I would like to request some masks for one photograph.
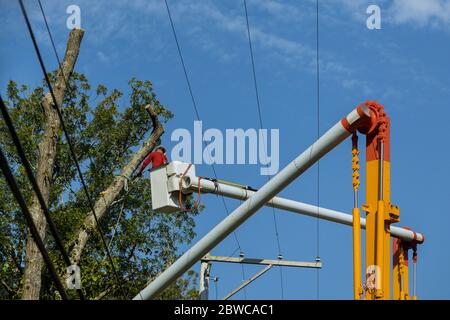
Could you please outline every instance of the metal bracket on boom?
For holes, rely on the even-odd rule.
[[[388,216],[384,219],[389,221],[392,223],[396,223],[400,222],[400,209],[398,206],[391,204],[389,206]]]
[[[385,213],[385,221],[389,221],[391,223],[396,223],[400,221],[400,209],[397,205],[389,204],[388,206],[389,210]],[[365,205],[362,205],[362,210],[368,214],[369,214],[375,211],[373,211],[371,206],[367,204],[363,204]]]

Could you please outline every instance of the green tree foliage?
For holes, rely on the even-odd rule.
[[[151,81],[129,80],[130,92],[128,96],[117,90],[109,90],[101,84],[93,90],[84,74],[73,73],[62,106],[63,114],[90,193],[95,198],[110,184],[132,154],[152,131],[152,121],[143,107],[149,103],[153,105],[163,123],[171,119],[174,115],[159,102],[153,90]],[[129,183],[128,190],[123,191],[100,224],[109,246],[127,298],[132,298],[151,279],[168,267],[176,258],[179,245],[189,243],[194,236],[194,215],[198,213],[159,214],[151,210],[150,179],[142,178]],[[89,210],[87,199],[82,190],[66,139],[61,135],[52,181],[49,208],[68,252],[73,245],[74,238]],[[4,177],[0,175],[0,299],[15,299],[20,297],[23,278],[25,240],[28,230],[21,213],[6,184]],[[26,86],[10,81],[7,87],[5,100],[31,165],[36,168],[38,144],[43,133],[44,123],[43,110],[40,103],[47,89],[44,84],[32,90]],[[108,299],[123,298],[112,272],[97,231],[84,250],[81,262],[82,284],[84,293],[88,299],[101,298]],[[0,118],[0,143],[9,160],[25,198],[31,201],[32,190],[3,120]],[[195,289],[196,275],[191,272],[163,293],[160,298],[194,298],[198,295]],[[48,273],[44,269],[41,299],[54,299],[58,296]],[[47,235],[47,245],[60,274],[64,276],[65,266],[50,234]]]

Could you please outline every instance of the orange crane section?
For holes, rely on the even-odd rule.
[[[352,158],[353,184],[355,199],[353,211],[354,291],[354,298],[360,300],[363,296],[367,300],[382,300],[391,299],[391,260],[390,225],[400,221],[400,210],[398,206],[392,204],[390,200],[390,119],[385,112],[382,105],[374,101],[367,101],[363,105],[371,110],[371,116],[369,120],[353,129]],[[412,248],[414,252],[414,261],[416,261],[416,255],[417,241],[409,242],[404,242],[398,239],[394,239],[393,246],[394,251],[393,266],[393,299],[409,299],[408,287],[408,250]],[[359,183],[359,171],[358,145],[356,131],[358,131],[366,136],[366,202],[361,209],[366,213],[365,270],[363,284],[361,284],[360,217],[357,194]]]

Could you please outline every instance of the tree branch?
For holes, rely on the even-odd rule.
[[[151,152],[158,142],[164,132],[164,128],[160,122],[157,113],[151,105],[146,105],[145,108],[149,114],[153,124],[153,129],[151,134],[142,147],[135,153],[134,153],[129,161],[122,169],[120,173],[104,191],[100,192],[99,196],[96,200],[94,207],[98,220],[104,218],[107,213],[109,208],[123,189],[125,184],[125,180],[129,178],[146,156]],[[91,211],[89,212],[77,234],[73,249],[70,254],[73,263],[79,264],[83,250],[96,227],[95,219]]]

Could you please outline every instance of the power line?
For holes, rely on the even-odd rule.
[[[254,59],[253,48],[252,44],[250,28],[248,14],[248,10],[246,0],[243,0],[245,12],[246,22],[248,41],[250,52],[251,61],[252,67],[253,79],[256,97],[257,107],[258,111],[259,121],[261,129],[263,128],[262,114],[261,110],[259,94],[258,86],[257,81],[255,64]]]
[[[283,301],[284,298],[284,282],[283,271],[283,267],[281,266],[279,266],[280,277],[281,289],[281,295]]]
[[[246,279],[245,272],[245,268],[244,264],[241,264],[241,271],[242,279],[242,283],[244,283]],[[247,300],[247,292],[246,287],[243,288],[244,300]],[[245,256],[244,255],[241,250],[241,252],[239,256],[241,257]],[[244,200],[240,200],[240,205],[242,205],[243,201]],[[233,254],[230,256],[233,256],[234,252]]]
[[[192,102],[196,116],[197,120],[201,121],[196,102],[188,75],[187,70],[183,57],[181,49],[176,32],[171,13],[169,5],[167,0],[164,0],[166,7],[171,26],[171,27],[176,44],[178,53],[182,66],[184,74],[189,91]],[[242,254],[242,248],[238,239],[237,235],[235,231],[233,231],[233,235]],[[221,196],[222,202],[225,209],[228,216],[229,214],[228,207],[223,196]],[[218,177],[215,168],[214,164],[211,164],[211,168],[212,168],[215,179],[218,180]]]
[[[245,273],[244,264],[241,264],[241,268],[242,274],[243,282],[245,282]],[[243,289],[244,300],[247,300],[247,294],[245,286]]]
[[[6,106],[1,96],[0,97],[0,108],[4,119],[17,150],[18,154],[25,169],[28,178],[32,186],[37,197],[41,207],[43,211],[51,233],[55,241],[57,247],[61,253],[64,261],[68,267],[72,264],[68,255],[65,249],[61,239],[58,233],[40,189],[35,178],[30,164],[26,156],[19,138],[12,122],[12,120],[9,114]],[[80,289],[78,292],[81,299],[85,299]]]
[[[320,137],[320,66],[319,55],[320,51],[319,34],[319,0],[316,0],[316,80],[317,94],[316,98],[317,104],[317,141]],[[319,210],[320,204],[320,159],[317,162],[317,208],[316,231],[316,261],[320,261],[320,214]],[[317,301],[320,296],[320,274],[318,268],[316,272],[317,277],[316,281],[317,291]]]
[[[252,66],[253,78],[254,82],[255,92],[256,99],[258,112],[260,128],[262,129],[263,127],[262,114],[260,102],[258,86],[257,81],[255,64],[254,59],[253,48],[251,38],[247,7],[246,0],[244,0],[244,5],[246,18],[247,32]],[[281,249],[277,224],[277,222],[275,214],[275,210],[273,206],[271,206],[273,215],[275,230],[278,248],[278,253],[281,254]],[[268,176],[267,178],[269,181],[270,179]]]
[[[56,48],[52,35],[50,30],[44,10],[40,0],[38,0],[38,2],[45,24],[52,46],[53,50],[57,60],[59,66],[61,70],[62,73],[63,71],[61,68],[61,64]],[[67,83],[64,75],[63,73],[63,78],[66,83],[66,87],[67,85]]]
[[[85,194],[88,201],[88,204],[93,214],[95,222],[101,238],[102,243],[112,268],[114,274],[121,290],[124,299],[126,295],[121,282],[105,240],[103,233],[101,230],[97,216],[95,212],[94,206],[88,190],[79,164],[76,156],[70,135],[69,135],[60,109],[57,103],[55,95],[44,64],[40,51],[25,8],[23,4],[23,0],[19,0],[20,5],[21,9],[23,15],[35,49],[36,53],[48,87],[56,110],[61,123],[61,126],[67,141],[71,155],[72,159],[73,159]]]
[[[164,0],[168,14],[173,34],[176,44],[179,56],[182,66],[187,84],[192,102],[196,115],[197,119],[200,120],[200,118],[196,102],[193,93],[186,67],[183,57],[178,39],[171,14],[170,8],[168,4],[167,0]]]
[[[68,297],[63,285],[49,256],[47,249],[46,249],[38,230],[29,211],[25,201],[9,166],[6,158],[0,146],[0,167],[13,194],[16,200],[20,207],[29,227],[31,233],[46,264],[51,276],[62,299],[68,300]]]
[[[252,70],[255,92],[260,128],[263,129],[262,113],[261,108],[257,79],[254,58],[253,47],[251,37],[250,27],[248,14],[248,10],[246,0],[243,0],[245,12],[247,32],[249,48],[251,59]],[[275,209],[272,204],[272,213],[276,238],[278,249],[278,258],[282,258],[281,248],[278,229],[277,221],[275,213]],[[282,300],[284,297],[284,292],[282,271],[280,265],[280,274],[281,294]],[[271,177],[267,176],[267,180],[269,181]],[[265,144],[264,139],[263,142]]]

